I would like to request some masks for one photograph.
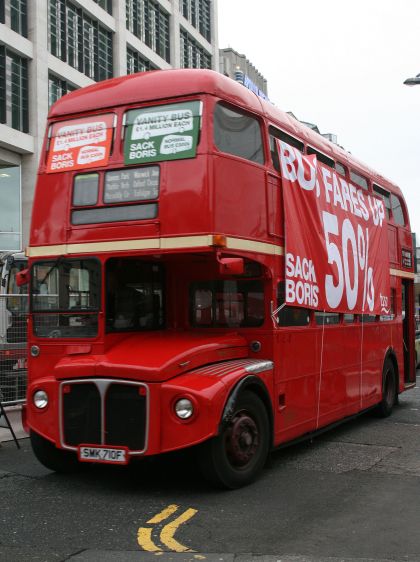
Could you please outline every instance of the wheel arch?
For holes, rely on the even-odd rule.
[[[247,375],[236,383],[229,395],[225,403],[218,430],[219,434],[229,422],[235,410],[236,404],[240,395],[244,390],[251,391],[260,398],[267,411],[270,431],[269,440],[270,438],[271,448],[273,444],[274,428],[274,418],[272,404],[269,392],[264,382],[260,378],[255,375]]]

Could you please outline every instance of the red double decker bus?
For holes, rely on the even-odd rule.
[[[194,446],[205,477],[232,489],[250,482],[259,474],[271,449],[371,408],[389,416],[399,394],[414,384],[413,248],[407,210],[400,189],[338,147],[233,81],[210,70],[171,70],[144,73],[105,81],[66,95],[51,108],[34,201],[29,249],[30,271],[29,374],[26,419],[34,452],[43,465],[58,471],[72,470],[82,462],[125,464],[130,460]]]

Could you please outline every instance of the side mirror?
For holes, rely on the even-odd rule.
[[[20,271],[15,275],[16,285],[20,287],[28,284],[30,280],[29,268],[27,268]]]
[[[243,275],[244,271],[244,258],[218,258],[219,267],[219,271],[221,275]]]

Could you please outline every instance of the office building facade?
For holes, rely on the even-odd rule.
[[[0,251],[21,249],[27,245],[33,194],[48,109],[59,97],[78,88],[109,78],[146,70],[176,68],[204,68],[219,69],[217,29],[217,0],[0,0]]]
[[[242,84],[264,99],[268,99],[267,81],[254,65],[248,60],[244,54],[240,54],[232,48],[225,48],[219,50],[219,68],[220,72]]]

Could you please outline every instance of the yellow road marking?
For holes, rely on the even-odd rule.
[[[161,552],[162,549],[156,545],[152,540],[151,536],[153,528],[142,527],[138,529],[137,538],[138,543],[141,548],[146,551],[153,552]]]
[[[176,512],[179,506],[178,506],[174,504],[169,505],[169,506],[153,517],[146,523],[151,524],[156,524],[171,516],[172,514]]]
[[[162,543],[172,550],[176,552],[194,552],[194,551],[184,546],[174,539],[174,535],[180,525],[184,523],[193,517],[197,512],[197,510],[191,508],[188,509],[176,519],[172,522],[166,525],[162,530],[161,535],[161,539]]]
[[[174,536],[180,525],[186,522],[196,514],[197,510],[189,508],[174,520],[163,527],[160,534],[160,542],[172,551],[179,552],[196,552],[186,547],[177,541]],[[156,545],[152,539],[153,527],[139,527],[137,535],[137,540],[139,545],[143,550],[156,553],[157,554],[162,553],[162,548]],[[167,519],[179,509],[179,505],[171,504],[146,522],[152,525],[158,524]]]

